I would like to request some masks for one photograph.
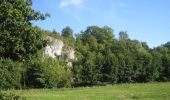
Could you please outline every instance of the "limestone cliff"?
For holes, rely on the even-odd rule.
[[[72,62],[75,58],[75,54],[73,53],[75,53],[74,48],[66,44],[64,44],[64,42],[62,40],[54,38],[50,36],[47,36],[46,39],[50,42],[49,45],[48,44],[45,48],[45,53],[44,51],[45,56],[49,56],[53,58],[61,60],[65,60],[65,62],[66,62],[68,66],[72,66]]]

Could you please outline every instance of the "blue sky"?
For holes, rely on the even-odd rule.
[[[147,42],[150,47],[155,47],[170,41],[170,0],[33,0],[33,8],[42,12],[44,13],[48,12],[52,16],[44,21],[38,21],[33,24],[39,26],[43,29],[50,30],[56,29],[55,30],[60,32],[64,27],[69,26],[74,30],[74,33],[78,33],[82,30],[84,30],[89,26],[94,25],[101,26],[101,27],[106,25],[112,27],[114,31],[114,35],[115,34],[117,38],[118,36],[119,31],[127,31],[131,39],[138,39],[138,40]]]

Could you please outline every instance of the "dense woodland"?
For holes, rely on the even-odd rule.
[[[69,27],[64,28],[62,32],[51,31],[46,31],[32,25],[33,22],[39,20],[45,20],[46,17],[49,17],[49,14],[43,14],[31,8],[32,2],[31,0],[0,0],[0,89],[9,89],[13,88],[17,89],[32,88],[52,88],[56,87],[59,88],[66,87],[83,86],[100,85],[120,83],[154,82],[156,81],[163,82],[170,81],[170,41],[162,45],[155,48],[149,48],[146,42],[141,42],[137,40],[131,40],[128,36],[127,31],[120,31],[118,40],[115,36],[113,29],[107,26],[102,27],[94,26],[90,26],[85,30],[73,36],[73,30]],[[48,41],[44,40],[46,35],[54,36],[62,40],[72,46],[73,46],[76,52],[76,59],[73,63],[73,65],[71,68],[67,66],[63,60],[59,60],[48,57],[43,57],[44,48],[48,45]]]

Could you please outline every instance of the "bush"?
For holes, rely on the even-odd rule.
[[[27,100],[25,99],[27,98],[23,97],[13,94],[10,93],[10,94],[0,92],[0,100]]]
[[[64,66],[65,65],[60,62],[54,59],[50,58],[46,58],[44,59],[38,59],[31,61],[28,65],[27,74],[26,83],[28,87],[35,88],[51,88],[56,87],[60,88],[63,87],[67,87],[71,86],[71,71],[64,67]]]
[[[15,88],[19,88],[21,86],[20,82],[21,78],[21,68],[22,64],[19,62],[15,62],[9,59],[6,59],[0,58],[0,88],[5,89]]]

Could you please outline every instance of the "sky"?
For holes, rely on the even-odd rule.
[[[36,10],[40,11],[43,13],[48,13],[52,16],[43,21],[38,21],[33,23],[33,25],[41,27],[43,29],[52,31],[54,29],[59,32],[61,32],[61,30],[67,26],[70,26],[74,31],[75,34],[80,33],[80,31],[87,30],[85,29],[89,26],[96,25],[101,27],[106,26],[113,28],[115,36],[117,38],[120,31],[127,31],[128,34],[131,39],[136,39],[143,42],[147,42],[148,45],[152,48],[158,46],[167,42],[170,41],[170,0],[33,0],[33,3],[32,8]]]

